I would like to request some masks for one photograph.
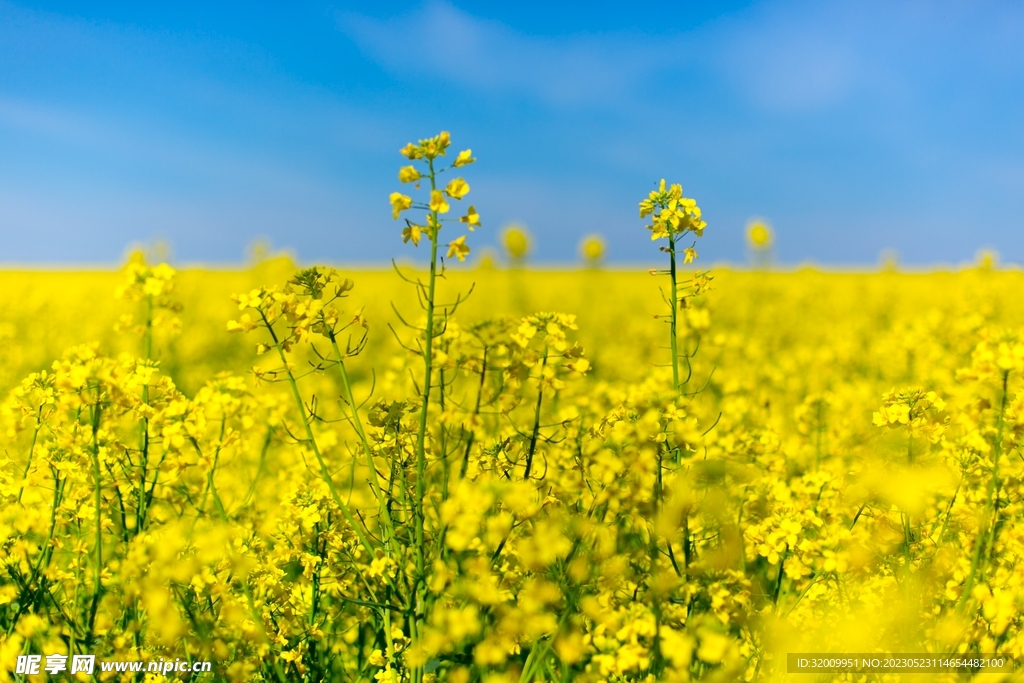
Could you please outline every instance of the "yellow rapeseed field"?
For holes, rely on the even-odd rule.
[[[390,196],[397,227],[389,239],[430,264],[379,270],[300,269],[282,256],[236,271],[180,270],[133,256],[119,272],[3,272],[0,379],[0,680],[93,680],[86,673],[17,674],[19,656],[93,654],[98,660],[212,662],[211,672],[168,676],[207,681],[559,682],[563,681],[968,680],[975,674],[787,674],[788,653],[933,653],[1024,658],[1021,612],[1024,589],[1024,369],[1024,273],[982,266],[927,274],[694,270],[698,239],[707,227],[695,202],[664,181],[641,203],[636,236],[663,245],[664,271],[602,270],[603,240],[592,236],[582,249],[588,268],[554,272],[527,269],[528,233],[510,234],[514,268],[460,266],[487,220],[468,204],[470,151],[448,156],[445,133],[402,150],[410,163],[398,176],[412,190]],[[96,670],[98,680],[163,680],[161,675]]]

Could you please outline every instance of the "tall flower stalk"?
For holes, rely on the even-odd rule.
[[[429,197],[420,201],[399,192],[391,193],[390,198],[395,221],[407,210],[423,211],[424,223],[418,223],[406,217],[402,240],[416,247],[425,235],[430,245],[429,272],[427,282],[416,281],[426,318],[422,350],[423,375],[416,447],[416,471],[414,523],[416,569],[414,635],[420,630],[419,625],[426,615],[426,550],[424,501],[426,497],[426,464],[428,421],[433,384],[435,338],[443,331],[438,329],[437,310],[437,279],[443,271],[443,261],[439,260],[440,232],[444,223],[456,220],[444,217],[451,210],[450,199],[461,201],[470,191],[468,183],[461,177],[454,178],[440,190],[439,183],[441,174],[475,162],[470,149],[460,152],[449,166],[443,166],[440,159],[446,156],[450,141],[449,133],[445,131],[434,137],[420,140],[418,144],[408,143],[400,152],[406,158],[420,164],[401,167],[398,176],[400,181],[420,190],[424,180],[429,184]],[[446,257],[464,261],[471,249],[466,243],[466,236],[462,235],[448,242]],[[473,231],[480,223],[475,207],[470,205],[465,214],[456,221]],[[423,672],[418,667],[411,672],[414,683],[421,680]]]
[[[652,241],[667,239],[668,245],[659,248],[669,255],[669,269],[660,273],[669,275],[670,287],[667,301],[669,305],[670,343],[673,392],[678,397],[683,395],[683,387],[690,378],[681,379],[679,364],[678,313],[686,298],[681,292],[677,268],[677,243],[689,232],[700,238],[707,224],[701,219],[701,210],[693,199],[683,197],[681,184],[673,184],[666,189],[666,181],[662,179],[657,190],[651,192],[647,199],[640,201],[640,218],[650,217],[650,224],[646,226],[651,232]],[[663,607],[659,591],[654,585],[660,540],[653,523],[649,532],[650,589],[655,597],[652,606],[655,624],[652,668],[656,675],[664,669],[665,662],[661,654],[661,634],[663,619]],[[657,519],[664,507],[664,484],[663,479],[665,450],[658,448],[657,453],[656,473],[653,495],[653,519]],[[698,255],[692,245],[683,250],[683,264],[691,263]],[[690,537],[688,528],[683,529],[684,556],[688,556]],[[666,544],[677,573],[671,539],[667,539]],[[678,464],[680,450],[674,449],[674,458]]]
[[[688,233],[701,237],[706,224],[701,218],[701,211],[694,199],[683,197],[681,184],[673,184],[666,189],[666,181],[662,179],[657,190],[651,192],[646,200],[640,201],[640,218],[650,217],[650,224],[646,226],[651,232],[652,241],[667,239],[668,246],[661,246],[659,250],[669,254],[670,264],[669,270],[653,271],[657,274],[667,274],[670,279],[670,294],[668,300],[670,308],[670,342],[674,392],[681,394],[685,381],[681,381],[679,367],[678,330],[678,312],[685,297],[681,297],[677,268],[678,242]],[[692,245],[682,250],[683,264],[689,264],[697,258],[697,252]]]

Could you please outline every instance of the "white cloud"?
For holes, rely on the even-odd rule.
[[[339,26],[373,59],[396,74],[438,77],[471,89],[528,96],[556,105],[596,104],[619,107],[627,97],[662,108],[674,108],[693,94],[692,87],[706,85],[709,79],[720,78],[741,97],[758,108],[789,111],[821,108],[841,101],[855,84],[859,68],[851,36],[841,36],[841,26],[826,26],[826,33],[821,33],[822,15],[800,18],[801,8],[793,6],[728,15],[689,31],[657,35],[629,33],[580,34],[550,38],[524,35],[501,23],[473,16],[441,0],[432,0],[412,13],[383,21],[349,13],[338,15]]]
[[[788,113],[824,111],[862,96],[902,97],[926,73],[955,69],[960,59],[976,68],[987,62],[1020,64],[1021,49],[1007,38],[1007,26],[1020,27],[1021,19],[997,8],[952,3],[895,5],[868,0],[854,5],[821,4],[804,0],[756,5],[683,31],[642,34],[634,32],[579,33],[549,37],[528,35],[500,22],[478,17],[441,0],[430,0],[412,12],[386,20],[349,13],[338,14],[338,25],[366,54],[394,74],[441,79],[483,94],[523,95],[553,105],[596,105],[623,110],[629,99],[643,107],[715,106],[712,102],[686,101],[696,92],[730,93],[755,110]],[[973,47],[971,53],[951,49],[957,40]]]
[[[428,76],[435,75],[472,88],[529,95],[554,104],[612,103],[636,90],[642,78],[656,67],[662,50],[641,40],[639,36],[578,36],[555,39],[523,35],[498,22],[477,18],[444,2],[435,1],[424,5],[416,12],[390,20],[378,20],[354,14],[341,14],[338,19],[341,29],[354,39],[368,55],[392,71]]]
[[[0,96],[0,132],[4,128],[48,139],[92,154],[94,160],[117,161],[209,180],[232,178],[234,182],[243,181],[272,185],[285,184],[301,187],[309,184],[313,178],[301,176],[295,177],[256,153],[227,148],[222,144],[175,132],[152,122],[140,125],[129,120],[112,118],[109,114],[91,114],[77,109]]]
[[[719,51],[720,67],[753,103],[764,109],[784,111],[813,110],[839,103],[850,94],[856,84],[860,67],[855,49],[841,38],[822,34],[819,27],[801,22],[767,27],[742,26],[734,34],[724,36]]]

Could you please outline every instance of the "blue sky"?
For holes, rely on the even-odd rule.
[[[744,225],[753,215],[769,218],[777,233],[777,258],[784,263],[874,264],[882,248],[893,248],[911,264],[967,261],[982,247],[996,248],[1006,261],[1024,261],[1024,8],[1016,3],[957,2],[483,3],[271,3],[0,2],[0,263],[117,263],[130,243],[167,241],[177,262],[240,262],[254,237],[291,249],[305,262],[376,263],[417,254],[401,238],[388,206],[405,142],[450,129],[455,148],[471,147],[479,161],[465,171],[485,227],[470,239],[475,247],[495,242],[498,229],[512,220],[526,224],[535,236],[537,262],[574,263],[580,238],[593,231],[606,236],[612,261],[641,264],[658,258],[637,215],[637,203],[662,176],[700,203],[709,226],[698,247],[703,261],[745,260]]]

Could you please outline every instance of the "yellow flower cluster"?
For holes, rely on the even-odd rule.
[[[391,193],[390,200],[394,219],[398,219],[403,212],[415,208],[423,209],[426,213],[426,224],[418,224],[407,219],[402,234],[404,242],[412,242],[415,247],[425,234],[436,249],[436,242],[443,220],[441,216],[451,211],[448,199],[462,200],[471,189],[462,177],[451,180],[443,189],[439,189],[438,176],[443,172],[468,165],[476,161],[469,149],[460,152],[448,168],[435,168],[435,160],[446,155],[450,142],[450,133],[442,132],[437,136],[421,141],[417,144],[410,143],[400,151],[406,158],[426,164],[422,172],[413,165],[402,167],[397,175],[402,183],[415,183],[415,188],[419,189],[421,180],[425,179],[429,184],[429,197],[425,202],[415,203],[412,197],[398,192]],[[447,258],[455,257],[463,262],[471,250],[465,242],[465,236],[460,236],[448,244]],[[480,225],[480,219],[475,207],[471,205],[459,220],[471,231]]]
[[[657,190],[650,193],[648,198],[640,202],[640,218],[651,216],[651,224],[646,227],[651,233],[651,239],[656,240],[685,234],[690,231],[699,238],[707,224],[701,219],[701,211],[694,200],[682,196],[682,186],[674,183],[666,189],[666,181],[662,179]]]
[[[764,220],[756,219],[748,223],[747,228],[747,239],[748,243],[754,250],[761,251],[767,250],[771,248],[773,241],[773,233],[769,225]]]
[[[948,420],[942,418],[946,403],[933,392],[919,389],[899,391],[894,390],[884,394],[881,409],[873,414],[873,423],[878,427],[905,428],[910,437],[922,437],[935,444],[942,435]]]

